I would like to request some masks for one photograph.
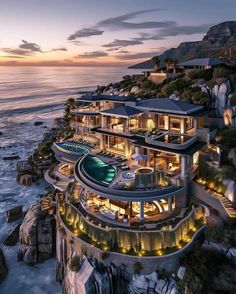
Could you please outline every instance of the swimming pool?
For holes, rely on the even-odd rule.
[[[83,160],[81,164],[81,168],[82,170],[86,175],[88,177],[93,181],[105,186],[109,186],[117,174],[116,168],[106,163],[99,158],[99,157],[91,155],[87,155]]]
[[[75,153],[83,154],[87,154],[89,153],[91,149],[88,147],[84,145],[74,142],[71,142],[67,141],[69,142],[57,142],[56,145],[61,148],[68,151],[71,151]]]

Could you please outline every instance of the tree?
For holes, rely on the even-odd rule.
[[[160,67],[160,60],[159,56],[154,56],[152,59],[152,60],[154,64],[154,70],[156,73],[159,69]]]
[[[165,58],[165,59],[164,61],[167,71],[172,63],[172,59],[170,58]]]

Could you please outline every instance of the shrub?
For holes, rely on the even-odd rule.
[[[175,91],[182,92],[183,90],[191,85],[191,81],[184,78],[180,78],[165,85],[166,86],[162,88],[162,92],[164,95],[169,97]]]
[[[212,79],[213,75],[213,69],[203,69],[201,70],[194,70],[189,73],[189,78],[194,79],[192,80],[199,79],[205,79],[203,80],[208,81]]]
[[[193,92],[192,101],[194,104],[207,105],[209,101],[209,97],[208,94],[201,91],[197,91],[199,92]]]
[[[221,78],[228,78],[230,73],[229,70],[225,69],[227,68],[221,67],[216,67],[214,70],[213,77],[214,79]]]
[[[227,149],[234,148],[235,148],[236,140],[236,129],[234,128],[229,128],[231,129],[226,129],[222,131],[219,137],[219,143],[225,147],[229,148]]]

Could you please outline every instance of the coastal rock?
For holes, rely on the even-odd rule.
[[[54,256],[55,238],[54,236],[55,232],[55,222],[54,218],[41,211],[41,207],[40,202],[32,205],[26,215],[23,223],[20,228],[20,237],[19,235],[20,243],[20,247],[18,253],[18,260],[23,261],[27,264],[32,265],[39,262],[49,259]]]
[[[130,91],[131,94],[139,94],[141,91],[141,89],[137,86],[133,86]]]
[[[3,244],[8,246],[12,246],[16,245],[17,241],[18,243],[19,238],[19,234],[20,224],[19,224],[15,226],[13,230],[9,233],[3,242]]]
[[[232,263],[236,264],[236,248],[233,247],[229,249],[226,255],[226,256]]]
[[[4,255],[2,250],[0,248],[0,283],[4,280],[6,276],[8,271],[7,266],[6,264]]]
[[[37,121],[33,123],[35,124],[33,125],[38,126],[43,125],[43,122],[41,121]]]
[[[32,164],[31,164],[27,161],[18,161],[16,165],[16,168],[18,172],[28,172],[32,171]]]
[[[24,175],[20,175],[17,177],[17,181],[22,185],[31,186],[33,181],[32,175],[30,174],[22,174]]]
[[[20,156],[18,155],[9,155],[4,157],[3,156],[3,160],[15,160],[20,159]]]
[[[21,204],[20,206],[17,206],[7,211],[6,212],[6,221],[9,223],[17,220],[23,217],[23,212]]]

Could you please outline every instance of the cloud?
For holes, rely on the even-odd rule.
[[[59,48],[55,48],[51,49],[51,52],[58,51],[68,51],[67,48],[63,47],[57,47]]]
[[[40,46],[38,44],[25,41],[26,40],[22,40],[22,43],[16,48],[1,48],[0,50],[8,54],[9,54],[9,58],[12,56],[29,56],[33,55],[33,54],[38,52],[43,53]]]
[[[160,31],[159,36],[166,37],[173,37],[179,35],[191,35],[205,33],[209,28],[213,24],[203,24],[195,26],[187,25],[184,26],[178,25],[166,28],[164,28]]]
[[[77,55],[76,58],[95,58],[104,57],[108,56],[108,53],[104,51],[91,51],[93,52],[88,52],[81,54]]]
[[[18,48],[3,48],[0,50],[6,53],[11,55],[24,56],[30,56],[31,54],[31,52],[30,51]]]
[[[68,40],[72,41],[77,40],[79,39],[93,36],[102,35],[104,31],[99,29],[93,28],[85,28],[80,30],[79,30],[72,34],[68,37]]]
[[[143,52],[133,53],[123,54],[123,53],[119,55],[115,55],[116,60],[117,59],[123,60],[127,60],[144,59],[150,58],[152,57],[160,54],[162,52],[160,51],[154,51],[152,52]]]
[[[141,10],[130,13],[124,14],[117,17],[114,17],[103,20],[97,23],[97,26],[111,30],[115,30],[134,29],[146,29],[161,28],[171,26],[175,24],[175,22],[171,21],[158,21],[138,22],[129,22],[127,21],[135,18],[140,15],[154,12],[159,11],[161,10],[157,8],[156,8],[154,9]]]
[[[26,56],[13,55],[9,55],[7,56],[0,56],[0,58],[5,58],[10,59],[8,58],[13,59],[20,59],[25,57]]]
[[[38,44],[25,41],[26,40],[22,40],[22,44],[19,45],[19,48],[31,51],[32,52],[42,52],[41,48]]]
[[[161,29],[152,33],[141,33],[140,32],[139,37],[133,39],[136,40],[142,41],[153,40],[163,40],[167,38],[168,37],[174,37],[180,35],[193,35],[198,34],[205,33],[212,24],[203,24],[201,25],[195,26],[187,25],[183,26],[179,25],[175,25],[164,28]]]
[[[102,45],[102,47],[109,48],[116,48],[117,50],[124,47],[139,45],[143,44],[144,43],[140,40],[134,39],[127,40],[115,39],[115,40],[109,43]]]
[[[99,22],[95,25],[90,27],[79,30],[68,36],[67,40],[71,41],[75,41],[79,42],[79,39],[94,36],[101,35],[104,33],[104,29],[111,30],[111,31],[115,30],[136,29],[154,29],[167,27],[171,26],[176,23],[172,21],[157,21],[133,22],[127,21],[133,19],[140,15],[160,11],[157,7],[153,9],[141,10],[125,14],[115,17],[105,19]]]

